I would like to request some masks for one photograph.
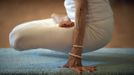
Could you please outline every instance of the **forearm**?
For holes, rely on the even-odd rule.
[[[77,0],[76,3],[76,19],[75,20],[76,24],[75,22],[76,26],[74,30],[73,44],[75,45],[82,46],[83,44],[85,30],[86,21],[85,23],[86,19],[85,21],[86,18],[87,8],[86,9],[87,5],[86,2],[87,4],[86,0]],[[81,53],[79,52],[78,52],[77,55]],[[82,48],[81,47],[81,49],[82,49]]]
[[[73,39],[72,44],[72,48],[69,54],[70,55],[68,60],[67,64],[63,65],[66,67],[72,68],[79,73],[81,73],[82,69],[82,65],[81,60],[82,62],[81,58],[82,60],[81,56],[83,51],[83,43],[85,32],[86,22],[85,22],[87,11],[87,7],[86,9],[87,5],[87,1],[86,3],[87,0],[76,0],[76,14],[75,25],[76,25],[74,29]],[[85,67],[83,70],[84,72]]]

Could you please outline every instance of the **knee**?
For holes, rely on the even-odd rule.
[[[15,48],[17,50],[23,50],[20,46],[20,42],[22,37],[21,37],[15,33],[18,31],[11,31],[9,35],[9,41],[10,47]]]
[[[15,49],[20,51],[25,50],[25,46],[27,45],[24,45],[24,41],[25,43],[24,38],[24,33],[26,33],[22,30],[26,29],[23,27],[25,27],[25,23],[24,25],[19,25],[14,28],[9,34],[9,43],[11,48],[15,48]]]

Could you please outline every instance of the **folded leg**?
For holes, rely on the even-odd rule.
[[[68,52],[70,50],[71,46],[72,39],[73,27],[71,28],[62,28],[58,26],[53,19],[46,19],[42,20],[38,20],[24,23],[19,25],[14,28],[10,34],[9,39],[11,47],[15,48],[19,50],[23,50],[35,48],[46,48],[50,49],[64,52]]]

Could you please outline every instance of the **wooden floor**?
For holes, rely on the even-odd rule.
[[[8,36],[10,31],[18,24],[29,21],[33,20],[49,18],[52,13],[66,14],[65,11],[63,4],[63,2],[64,0],[29,0],[0,0],[0,48],[5,48],[10,47],[9,44]],[[134,48],[134,2],[131,2],[134,0],[112,0],[112,8],[114,12],[115,20],[115,31],[114,29],[113,37],[111,41],[106,47],[126,48]]]

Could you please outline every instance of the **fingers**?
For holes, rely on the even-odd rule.
[[[79,67],[71,67],[71,69],[80,74],[83,72],[87,71],[88,72],[92,72],[96,71],[96,67],[94,66],[79,66],[81,67],[77,66]]]
[[[74,23],[72,22],[63,22],[59,24],[59,27],[67,28],[74,27]]]
[[[51,16],[58,25],[59,23],[59,27],[68,28],[73,27],[74,26],[74,22],[70,22],[72,21],[66,16],[61,16],[57,14],[53,13]]]

